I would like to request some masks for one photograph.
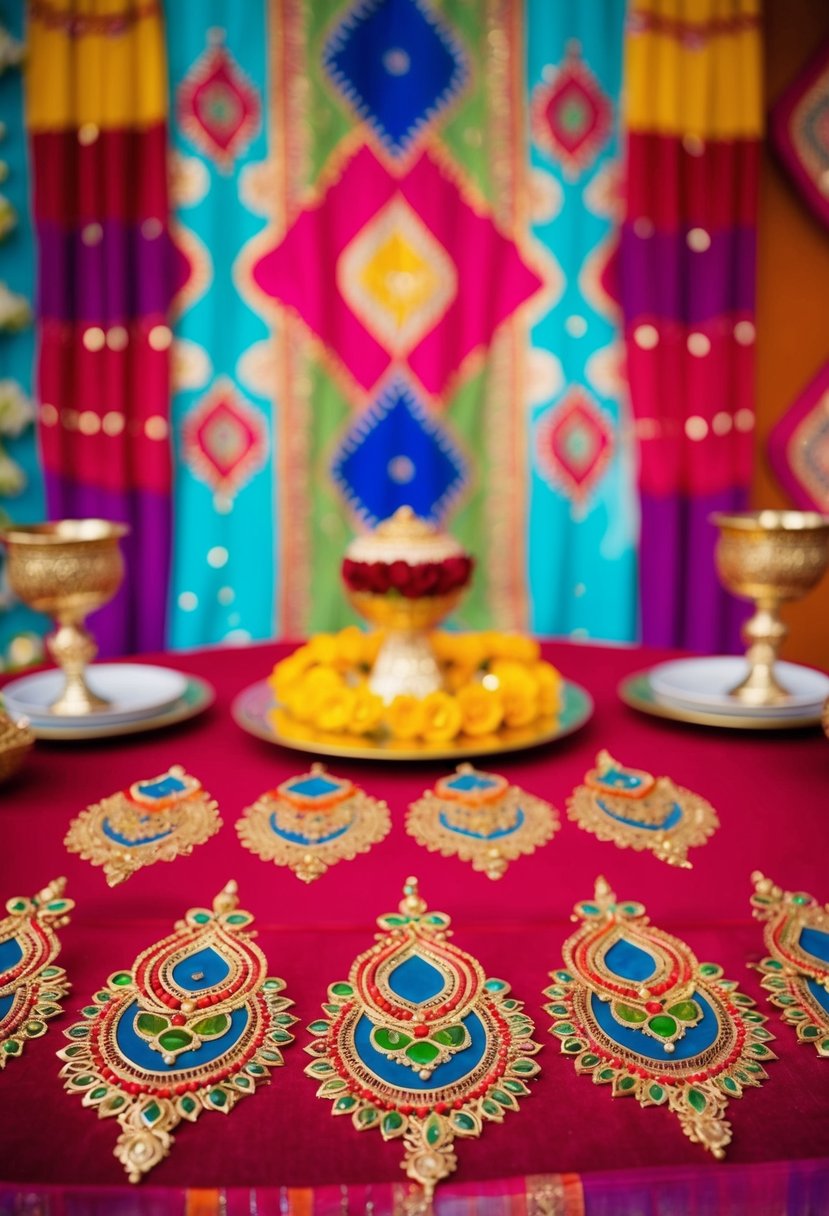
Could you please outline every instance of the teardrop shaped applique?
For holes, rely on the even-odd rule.
[[[769,953],[757,966],[763,976],[762,985],[769,994],[769,1002],[782,1010],[782,1021],[794,1026],[799,1042],[812,1043],[820,1056],[829,1058],[829,904],[821,906],[815,898],[804,892],[787,892],[756,871],[751,877],[755,888],[751,901],[755,917],[764,923],[764,942]]]
[[[557,811],[548,803],[510,784],[502,776],[480,771],[465,763],[459,766],[454,774],[440,779],[433,790],[427,791],[409,807],[406,830],[421,846],[446,856],[456,856],[492,879],[498,879],[505,873],[510,862],[524,855],[529,855],[549,841],[560,826]]]
[[[387,804],[370,796],[350,781],[327,772],[322,764],[316,762],[309,772],[294,777],[261,796],[252,806],[246,808],[236,826],[242,844],[262,859],[291,869],[303,882],[310,883],[322,875],[337,861],[351,860],[385,838],[391,826]]]
[[[282,1050],[294,1037],[288,1028],[297,1020],[288,1010],[294,1003],[283,995],[284,980],[267,975],[267,959],[251,939],[252,915],[238,908],[236,883],[232,882],[213,900],[213,909],[190,909],[171,935],[154,944],[137,957],[131,969],[113,973],[83,1010],[84,1019],[64,1032],[70,1044],[58,1052],[65,1089],[81,1096],[84,1105],[96,1108],[100,1117],[116,1116],[121,1129],[115,1151],[131,1182],[136,1182],[171,1151],[174,1130],[182,1120],[195,1121],[204,1110],[227,1113],[283,1063]]]
[[[604,879],[596,880],[594,898],[575,905],[575,918],[583,922],[563,946],[563,968],[552,973],[545,1009],[555,1020],[550,1030],[560,1039],[562,1053],[573,1056],[578,1073],[589,1073],[596,1084],[611,1084],[613,1096],[635,1096],[642,1106],[665,1105],[677,1115],[686,1135],[721,1159],[731,1139],[731,1128],[725,1117],[728,1101],[767,1079],[763,1065],[776,1058],[767,1043],[774,1036],[764,1027],[765,1017],[754,1009],[754,1000],[738,991],[736,983],[723,978],[722,968],[712,963],[700,964],[686,943],[650,925],[642,903],[619,901]]]
[[[541,1049],[532,1039],[535,1027],[505,980],[487,978],[478,961],[448,941],[450,918],[442,912],[429,912],[414,878],[407,879],[399,912],[379,916],[377,943],[354,960],[347,980],[329,985],[323,1016],[308,1027],[315,1040],[305,1049],[314,1058],[304,1071],[318,1082],[317,1096],[331,1100],[333,1115],[349,1115],[356,1130],[378,1129],[384,1139],[402,1138],[405,1155],[401,1168],[424,1189],[426,1202],[431,1201],[436,1185],[456,1169],[455,1138],[478,1137],[487,1122],[500,1122],[530,1092],[526,1083],[540,1070],[532,1057]]]
[[[217,832],[222,825],[216,802],[203,789],[200,782],[177,765],[157,777],[141,780],[87,808],[72,821],[64,842],[67,849],[96,865],[102,866],[109,887],[118,885],[142,867],[161,861],[171,861],[182,855],[187,855]]]
[[[22,1056],[26,1042],[47,1034],[47,1021],[62,1012],[60,1002],[71,989],[64,970],[54,963],[61,949],[56,930],[68,924],[74,903],[65,897],[66,878],[58,878],[31,898],[19,896],[6,901],[6,915],[0,923],[0,1071],[11,1060]]]
[[[615,843],[618,847],[649,851],[668,864],[691,869],[687,856],[688,848],[704,845],[719,825],[715,810],[705,799],[665,777],[655,777],[644,771],[625,767],[604,750],[597,755],[595,767],[586,774],[583,784],[577,787],[566,803],[569,818],[602,841]]]

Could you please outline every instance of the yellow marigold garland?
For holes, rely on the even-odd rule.
[[[556,668],[540,658],[539,644],[526,636],[494,632],[474,633],[434,632],[430,638],[443,673],[446,689],[424,697],[398,696],[388,705],[368,688],[368,677],[382,641],[381,633],[366,633],[353,625],[335,634],[318,634],[275,666],[269,682],[277,699],[293,717],[320,730],[368,736],[384,726],[396,740],[446,742],[462,734],[476,737],[495,733],[501,729],[528,725],[539,717],[555,715],[561,704],[562,677]]]

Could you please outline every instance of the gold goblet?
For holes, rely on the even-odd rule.
[[[34,734],[25,719],[17,722],[0,709],[0,782],[4,781],[15,773],[34,744]]]
[[[743,638],[747,645],[748,675],[730,693],[741,701],[751,706],[770,706],[785,703],[789,694],[776,678],[774,667],[780,646],[788,631],[779,614],[781,603],[802,597],[819,582],[829,563],[829,518],[814,512],[766,509],[754,512],[716,513],[710,519],[720,530],[715,555],[718,574],[724,586],[738,596],[755,601],[756,611],[743,627]]]
[[[48,650],[67,678],[60,696],[49,707],[55,715],[81,715],[105,709],[109,703],[92,692],[86,683],[85,670],[97,654],[97,645],[84,624],[86,616],[109,601],[120,587],[124,573],[124,563],[118,541],[130,531],[128,525],[97,519],[84,519],[29,525],[14,525],[0,534],[8,552],[7,569],[10,586],[20,599],[32,608],[54,617],[59,628],[47,638]]]

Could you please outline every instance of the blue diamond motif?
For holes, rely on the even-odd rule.
[[[406,504],[421,518],[438,523],[468,478],[465,461],[440,422],[428,414],[403,382],[391,385],[348,431],[332,465],[332,475],[352,507],[367,525],[374,526]]]
[[[360,117],[367,121],[391,156],[400,157],[410,149],[419,131],[452,102],[469,80],[469,68],[462,48],[425,0],[359,0],[333,32],[323,51],[322,63],[329,76]]]
[[[142,782],[138,784],[138,789],[141,796],[155,800],[166,798],[173,794],[185,791],[187,787],[185,783],[175,776],[169,774],[153,782]]]
[[[328,795],[341,788],[341,783],[324,777],[312,776],[310,777],[303,777],[289,783],[287,788],[293,792],[309,798],[320,798]]]

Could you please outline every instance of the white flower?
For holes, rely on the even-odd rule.
[[[29,423],[33,421],[35,416],[33,404],[17,381],[10,379],[0,380],[0,433],[16,437],[22,432]]]
[[[26,485],[25,475],[21,467],[4,452],[0,451],[0,497],[11,497],[20,493]]]
[[[25,328],[31,322],[31,311],[28,301],[25,296],[11,291],[4,282],[0,282],[0,330],[17,330]]]
[[[0,26],[0,75],[7,67],[17,66],[22,62],[24,51],[23,45],[17,40],[4,28]]]
[[[17,214],[15,209],[10,200],[5,196],[0,193],[0,239],[7,235],[17,224]]]

